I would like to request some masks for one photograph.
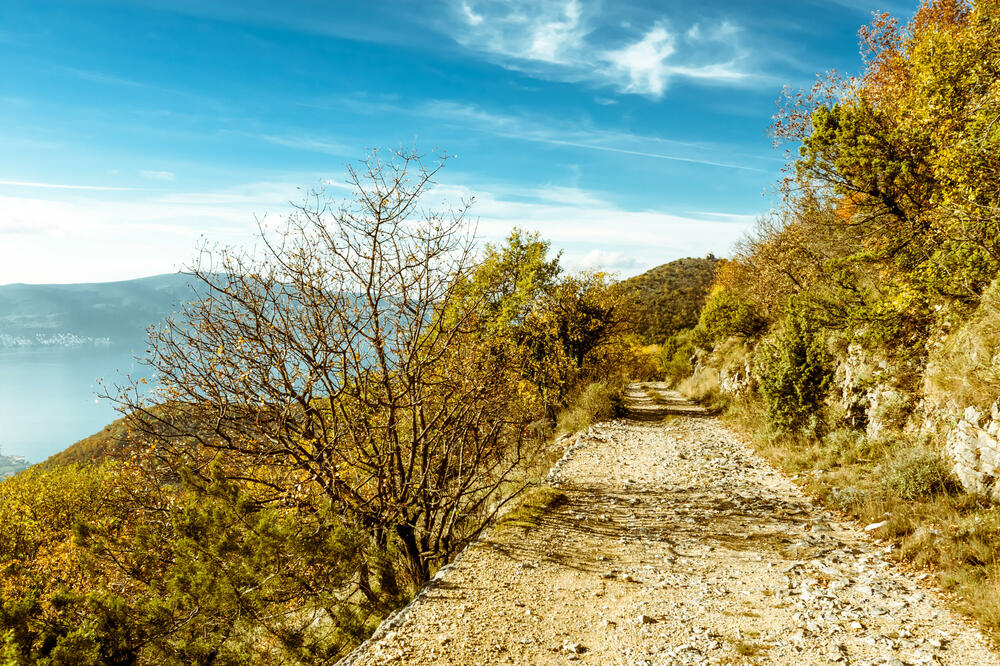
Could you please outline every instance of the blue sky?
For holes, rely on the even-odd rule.
[[[68,2],[4,0],[0,7],[0,282],[78,282],[123,279],[176,270],[192,258],[199,237],[222,243],[250,243],[257,217],[280,218],[304,190],[329,181],[331,193],[341,197],[344,165],[363,156],[367,147],[441,148],[456,156],[440,175],[435,201],[477,197],[473,211],[484,239],[499,239],[514,225],[538,230],[564,252],[569,268],[596,266],[628,275],[684,255],[725,254],[756,216],[768,210],[783,159],[765,134],[782,86],[806,87],[825,69],[854,72],[859,64],[856,30],[879,8],[907,17],[916,3],[845,0],[652,2],[615,0],[370,2],[174,0]]]

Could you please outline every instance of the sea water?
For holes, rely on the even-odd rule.
[[[24,456],[30,463],[39,462],[96,432],[120,416],[111,402],[97,397],[106,390],[100,380],[111,390],[115,384],[126,384],[128,376],[141,377],[148,375],[147,369],[133,360],[138,346],[119,345],[115,346],[84,346],[65,349],[0,350],[0,454]]]

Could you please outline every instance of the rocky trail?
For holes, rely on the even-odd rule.
[[[657,383],[631,386],[627,397],[630,419],[602,423],[577,436],[549,479],[567,498],[529,530],[507,525],[489,532],[440,573],[409,606],[383,623],[372,639],[345,660],[346,664],[829,664],[1000,664],[978,630],[951,611],[926,577],[903,572],[882,559],[888,553],[857,526],[841,523],[810,503],[801,492],[717,421]]]

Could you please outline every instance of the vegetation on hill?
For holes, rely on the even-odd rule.
[[[205,296],[150,332],[148,363],[159,384],[124,387],[116,396],[125,418],[0,487],[0,663],[125,664],[333,663],[346,653],[498,515],[551,462],[549,439],[556,426],[600,416],[628,375],[650,375],[650,359],[632,342],[630,304],[604,273],[566,274],[539,235],[515,230],[504,243],[479,250],[461,211],[427,212],[419,202],[441,162],[427,169],[416,154],[402,153],[386,158],[375,154],[352,172],[356,196],[339,207],[319,196],[297,210],[281,234],[265,237],[265,255],[225,248],[208,269],[192,268]]]
[[[697,322],[699,313],[707,296],[720,260],[711,255],[704,258],[682,258],[653,268],[640,275],[622,281],[622,288],[632,295],[634,301],[635,323],[636,332],[646,340],[652,342],[659,342],[680,330],[693,327]]]
[[[664,345],[668,374],[688,394],[713,402],[750,433],[761,449],[791,472],[809,471],[808,487],[835,507],[873,525],[875,534],[895,541],[899,558],[932,569],[994,636],[1000,636],[1000,509],[974,485],[963,491],[941,449],[969,406],[988,413],[1000,398],[995,342],[1000,328],[996,294],[1000,292],[1000,72],[1000,5],[992,1],[933,0],[925,2],[906,26],[884,13],[861,31],[863,62],[858,78],[825,76],[811,90],[790,97],[773,125],[775,139],[792,145],[780,209],[761,220],[715,277],[711,295],[694,328],[672,335]]]

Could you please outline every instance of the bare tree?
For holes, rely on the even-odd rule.
[[[209,462],[224,467],[230,477],[254,486],[266,501],[305,503],[310,492],[321,492],[368,532],[377,549],[398,545],[413,583],[418,585],[479,530],[511,495],[508,480],[526,452],[523,410],[518,409],[518,370],[506,342],[487,335],[474,300],[456,295],[456,283],[474,267],[474,234],[466,216],[468,203],[442,212],[425,209],[422,202],[447,157],[439,155],[429,168],[416,153],[401,151],[384,158],[376,152],[348,172],[354,198],[336,207],[324,192],[315,192],[289,216],[280,233],[261,231],[261,247],[254,253],[236,249],[205,251],[192,270],[200,296],[164,325],[151,330],[148,361],[159,383],[147,398],[132,386],[118,398],[135,431],[146,437],[157,457],[170,465],[185,464],[207,477]],[[367,572],[362,572],[362,589],[368,589]]]

